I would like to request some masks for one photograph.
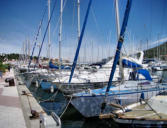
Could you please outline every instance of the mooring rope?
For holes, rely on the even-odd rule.
[[[70,98],[70,99],[64,110],[59,117],[61,118],[63,116],[67,109],[72,99],[72,94]]]
[[[50,99],[55,98],[58,92],[58,90],[54,93],[55,94],[50,97],[49,98],[40,100],[39,103],[44,102],[50,101]]]

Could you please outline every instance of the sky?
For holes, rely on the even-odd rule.
[[[28,39],[32,49],[38,28],[39,24],[45,9],[47,9],[47,0],[0,0],[0,53],[23,53],[23,45]],[[127,54],[133,53],[137,51],[153,47],[167,40],[167,8],[165,7],[167,4],[167,0],[132,0],[132,7],[131,9],[125,37],[123,52]],[[92,0],[92,5],[90,11],[86,28],[82,43],[79,57],[80,61],[98,61],[103,58],[114,55],[116,47],[117,41],[116,26],[115,17],[114,0]],[[64,0],[63,20],[62,39],[62,59],[68,59],[72,61],[74,57],[77,45],[77,0]],[[51,12],[54,5],[55,7],[51,21],[51,56],[58,58],[58,42],[60,7],[60,0],[51,0]],[[80,0],[81,12],[80,11],[81,19],[81,30],[85,15],[89,0]],[[120,26],[122,25],[122,21],[126,5],[127,0],[119,0]],[[40,35],[38,38],[38,43],[41,43],[44,33],[46,29],[48,18],[46,10],[46,12]],[[47,50],[48,34],[46,36],[42,50],[42,56],[47,56]],[[37,47],[34,55],[37,55],[40,49]]]

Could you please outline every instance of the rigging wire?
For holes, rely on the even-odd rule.
[[[43,45],[47,32],[50,22],[52,18],[55,7],[55,6],[57,2],[57,0],[55,0],[54,6],[52,10],[51,15],[46,28],[43,38],[40,49],[39,48],[38,58],[37,56],[37,61],[34,67],[35,68],[37,63],[39,63],[39,59],[40,55]]]
[[[164,0],[163,0],[163,4],[162,13],[161,26],[161,31],[160,29],[161,32],[159,33],[163,34],[163,31],[165,27],[164,28],[165,20],[163,20],[165,16],[165,8],[166,10],[165,5]],[[164,55],[167,53],[166,48],[166,44],[164,48],[163,46],[163,50],[162,48],[163,52],[161,52],[163,56]],[[161,51],[161,50],[160,49],[160,51]]]
[[[78,40],[78,45],[74,59],[71,71],[70,78],[69,79],[69,83],[71,83],[72,77],[76,66],[79,53],[82,41],[82,40],[84,33],[87,22],[88,17],[90,8],[92,1],[93,0],[90,0],[88,4],[88,6],[85,17],[83,25],[81,32],[79,42]]]
[[[91,6],[91,11],[95,25],[98,32],[101,32],[100,28],[98,24],[97,19],[95,13],[94,8],[95,7]]]
[[[163,4],[162,13],[162,17],[161,22],[162,20],[161,25],[161,33],[163,34],[164,29],[165,27],[164,28],[165,20],[164,19],[166,11],[165,4],[165,0],[163,0]]]
[[[56,26],[53,32],[54,33],[56,33],[56,31],[58,28],[58,26],[60,22],[60,17],[59,15],[58,22],[57,21]],[[66,5],[67,1],[67,0],[65,0],[63,7],[63,12]]]
[[[150,5],[150,28],[149,26],[150,30],[150,31],[149,35],[151,40],[153,34],[151,33],[153,33],[152,28],[153,30],[152,25],[152,16],[153,18],[152,13],[152,9],[153,11],[152,7],[153,9],[152,4],[152,0],[149,2],[151,2]],[[146,45],[147,49],[149,48],[147,47]],[[145,25],[145,27],[146,27],[146,26]],[[148,32],[148,31],[147,30],[147,32]],[[146,42],[146,44],[147,44],[147,43]]]
[[[35,38],[35,42],[34,45],[31,56],[30,57],[29,63],[28,66],[28,70],[29,68],[30,67],[33,56],[36,45],[40,31],[41,28],[43,23],[44,17],[46,13],[46,8],[45,6],[44,12],[42,16],[42,18],[40,22],[37,34]]]
[[[73,2],[73,9],[72,22],[72,27],[74,27],[75,22],[74,24],[75,12],[75,0]]]

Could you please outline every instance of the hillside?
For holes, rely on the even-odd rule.
[[[165,59],[167,59],[167,42],[164,43],[156,47],[152,48],[149,49],[144,51],[145,55],[144,53],[145,56],[143,57],[148,58],[158,58],[159,57],[164,60]]]

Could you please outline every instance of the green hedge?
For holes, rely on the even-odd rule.
[[[8,68],[9,64],[3,64],[1,61],[0,64],[0,71],[2,72],[6,72],[4,71]]]

